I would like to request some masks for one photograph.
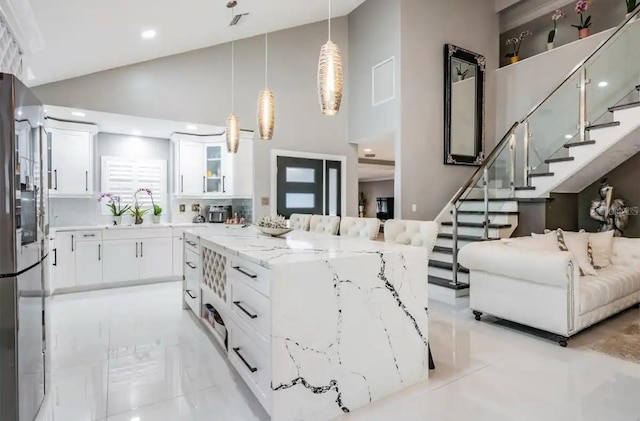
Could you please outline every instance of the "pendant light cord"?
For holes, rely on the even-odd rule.
[[[328,1],[329,5],[329,11],[328,24],[328,28],[329,40],[331,40],[331,0]]]
[[[232,113],[234,112],[234,108],[235,80],[235,40],[232,35],[231,54],[231,105]],[[232,20],[235,15],[234,7],[231,8]]]
[[[268,33],[265,33],[265,88],[269,87],[268,86]]]

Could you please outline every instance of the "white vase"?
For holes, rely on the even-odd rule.
[[[122,216],[112,216],[112,219],[113,225],[121,225],[122,223]]]
[[[547,51],[549,51],[553,50],[555,46],[554,47],[554,42],[548,42],[547,45]]]
[[[159,224],[161,220],[161,215],[153,215],[153,223],[155,224]]]

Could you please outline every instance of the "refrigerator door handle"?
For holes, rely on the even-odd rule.
[[[55,169],[54,172],[54,183],[55,185],[54,190],[58,190],[58,182],[57,169]]]
[[[101,261],[101,244],[98,244],[98,261]]]
[[[136,258],[138,258],[138,242],[136,242]]]
[[[57,266],[57,248],[54,248],[53,251],[54,257],[54,261],[52,265],[55,266]]]
[[[85,191],[88,191],[88,171],[85,171]]]
[[[74,235],[72,235],[71,238],[71,251],[74,252]]]

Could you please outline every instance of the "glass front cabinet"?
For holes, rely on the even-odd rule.
[[[206,173],[205,192],[207,194],[226,194],[226,167],[225,163],[226,153],[226,144],[208,144],[204,146],[205,150],[205,169]]]
[[[228,179],[228,173],[232,170],[225,142],[217,141],[216,143],[199,139],[187,140],[181,139],[174,141],[174,161],[175,167],[174,192],[176,196],[207,197],[218,197],[230,195]]]

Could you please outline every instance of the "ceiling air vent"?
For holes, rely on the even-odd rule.
[[[250,13],[247,13],[235,14],[234,9],[237,5],[239,3],[235,0],[231,0],[233,1],[228,1],[226,7],[232,9],[232,19],[230,22],[229,26],[236,26],[244,16],[246,16]]]

